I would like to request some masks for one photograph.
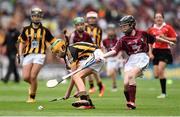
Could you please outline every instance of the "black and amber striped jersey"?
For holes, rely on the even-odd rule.
[[[85,27],[85,31],[91,35],[93,42],[99,47],[97,48],[101,48],[102,34],[102,29],[101,28],[97,26],[93,26],[93,27],[89,25],[86,25]]]
[[[87,59],[98,47],[95,45],[91,43],[85,42],[79,42],[72,44],[68,46],[66,53],[66,57],[65,58],[67,66],[71,67],[75,65],[78,65],[79,61]]]
[[[47,48],[46,43],[47,42],[52,43],[56,40],[52,35],[49,30],[40,24],[40,25],[37,29],[33,28],[32,23],[28,26],[24,27],[22,32],[19,37],[20,42],[24,43],[25,45],[25,47],[23,51],[24,55],[26,55],[32,53],[36,53],[45,54],[46,48]]]

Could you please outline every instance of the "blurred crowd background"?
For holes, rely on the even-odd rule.
[[[166,22],[172,25],[175,29],[178,35],[180,34],[180,0],[0,0],[0,44],[3,43],[4,36],[10,25],[12,25],[10,22],[12,18],[14,22],[19,30],[21,30],[23,26],[29,24],[30,20],[30,8],[37,6],[43,10],[44,14],[43,24],[48,28],[49,28],[54,36],[59,37],[61,34],[63,29],[66,28],[69,30],[73,29],[72,19],[77,16],[85,16],[86,13],[91,10],[97,11],[99,15],[99,19],[98,24],[104,30],[103,37],[107,36],[106,35],[106,28],[108,23],[111,22],[117,23],[117,22],[123,15],[130,14],[136,18],[137,22],[137,27],[143,30],[145,30],[153,24],[153,20],[154,10],[158,10],[164,12]],[[172,48],[172,52],[174,57],[174,64],[180,64],[180,45],[179,36],[178,37],[177,46]],[[121,33],[118,33],[118,36],[121,37]]]

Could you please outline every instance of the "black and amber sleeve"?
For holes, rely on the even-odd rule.
[[[102,35],[102,29],[100,27],[97,33],[98,33],[98,35],[96,41],[97,46],[100,48],[101,48]]]
[[[56,39],[47,28],[45,28],[46,33],[45,37],[47,42],[48,41],[51,45]]]
[[[18,38],[18,42],[25,43],[26,39],[27,41],[27,37],[26,33],[27,29],[28,28],[24,27],[21,34],[20,34]]]

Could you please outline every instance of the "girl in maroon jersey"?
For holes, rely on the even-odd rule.
[[[70,36],[70,38],[69,43],[72,44],[78,42],[86,42],[93,43],[93,41],[91,37],[85,30],[85,23],[84,25],[85,21],[83,17],[77,17],[73,19],[73,23],[74,23],[75,30]]]
[[[120,27],[121,31],[125,34],[121,39],[119,39],[115,46],[109,52],[105,53],[103,57],[106,58],[112,56],[116,54],[120,51],[124,51],[130,56],[125,64],[124,71],[124,94],[127,101],[127,105],[128,109],[135,109],[136,107],[135,103],[136,89],[136,83],[135,79],[141,75],[142,75],[143,70],[146,68],[149,63],[149,58],[147,54],[147,53],[149,50],[149,43],[152,44],[154,43],[155,39],[154,37],[150,35],[143,31],[138,31],[140,30],[135,29],[136,22],[133,16],[129,15],[127,15],[122,18],[119,23],[120,23]]]

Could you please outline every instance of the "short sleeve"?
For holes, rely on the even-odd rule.
[[[149,29],[148,27],[147,33],[150,34],[152,33],[151,26]]]
[[[168,37],[175,38],[177,37],[177,35],[174,29],[169,25],[168,26]]]
[[[18,40],[21,42],[25,42],[27,39],[27,37],[25,33],[26,33],[27,28],[23,28],[22,33],[19,35]]]
[[[99,32],[100,38],[101,41],[102,39],[102,31],[101,27]]]
[[[48,43],[54,42],[53,39],[54,41],[54,37],[49,30],[45,28],[46,32],[45,39],[46,37],[46,41],[50,42]]]

